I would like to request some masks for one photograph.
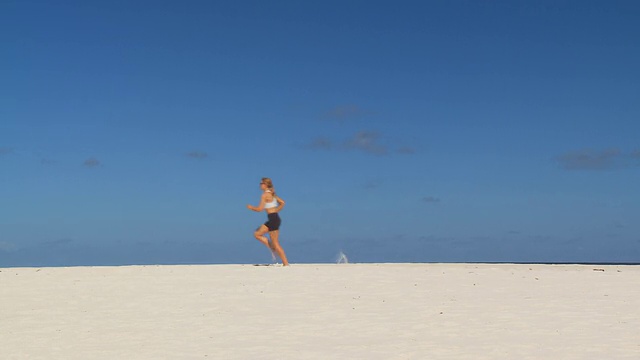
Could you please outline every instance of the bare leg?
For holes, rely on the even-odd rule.
[[[273,250],[266,236],[264,236],[268,231],[268,230],[267,226],[263,225],[261,225],[254,233],[254,237],[268,248],[273,251]]]
[[[283,263],[283,266],[288,266],[289,264],[284,251],[281,246],[280,246],[278,237],[279,235],[279,230],[274,230],[276,231],[270,231],[269,233],[274,252],[280,257]]]

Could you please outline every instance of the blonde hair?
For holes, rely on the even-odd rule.
[[[264,177],[263,177],[261,181],[266,187],[267,185],[267,189],[271,191],[274,196],[276,195],[272,180],[270,178]]]

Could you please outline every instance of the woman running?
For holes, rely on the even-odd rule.
[[[284,251],[280,245],[278,237],[281,220],[278,213],[284,207],[285,203],[281,198],[277,196],[271,179],[269,178],[261,178],[260,187],[263,192],[259,206],[247,205],[247,208],[256,212],[260,212],[264,209],[269,220],[259,227],[254,233],[255,238],[266,246],[282,260],[283,266],[288,266],[289,264]],[[269,232],[270,242],[264,235]]]

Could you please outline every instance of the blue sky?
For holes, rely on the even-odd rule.
[[[292,262],[332,262],[341,250],[354,262],[446,261],[640,262],[640,20],[640,4],[634,1],[453,1],[217,1],[3,1],[0,5],[0,79],[0,266],[32,266],[266,262],[271,256],[251,235],[267,216],[246,210],[246,204],[258,204],[260,177],[271,177],[286,202],[280,239]]]

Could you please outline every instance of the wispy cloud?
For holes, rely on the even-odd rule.
[[[377,181],[372,180],[363,184],[362,187],[367,190],[370,190],[378,188],[381,184]]]
[[[421,199],[423,203],[437,203],[441,202],[441,199],[437,197],[431,196],[426,196]]]
[[[367,131],[361,131],[342,141],[335,141],[326,137],[318,137],[314,139],[308,144],[305,147],[309,149],[318,150],[338,150],[345,151],[354,150],[363,152],[374,155],[384,155],[388,153],[387,146],[381,143],[381,137],[377,132]]]
[[[204,159],[208,157],[208,155],[206,152],[200,151],[191,151],[186,154],[187,157],[195,159]]]
[[[383,136],[379,132],[368,130],[362,130],[345,139],[338,139],[323,137],[317,137],[309,144],[305,146],[310,149],[329,150],[356,150],[375,155],[386,155],[392,152],[404,155],[411,155],[416,153],[415,148],[404,143],[392,140],[389,144],[389,139]],[[322,115],[322,119],[335,121],[342,124],[346,122],[376,114],[375,112],[361,107],[354,104],[347,104],[333,107]]]
[[[368,153],[376,155],[383,155],[387,154],[387,147],[381,144],[380,143],[380,136],[377,132],[364,131],[360,131],[351,138],[345,142],[345,148],[350,149],[354,149],[362,151]]]
[[[83,166],[90,168],[97,167],[101,165],[101,162],[97,159],[95,157],[91,157],[91,158],[86,159],[83,164]]]
[[[609,170],[623,168],[632,165],[639,165],[640,155],[640,150],[627,153],[615,148],[598,151],[590,150],[581,150],[566,153],[556,158],[561,167],[567,170]]]
[[[612,224],[613,227],[618,229],[622,229],[625,228],[625,225],[617,221],[614,221]]]
[[[325,137],[319,137],[315,139],[311,141],[311,142],[307,147],[311,149],[330,150],[334,148],[334,146],[333,142],[329,139]]]
[[[401,147],[396,151],[400,154],[411,155],[416,153],[416,152],[415,148],[406,146],[402,146],[404,147]]]
[[[373,114],[373,112],[365,110],[356,105],[352,104],[347,104],[334,107],[325,113],[323,117],[325,119],[334,120],[342,122],[347,120],[352,119],[358,118],[363,116]]]

